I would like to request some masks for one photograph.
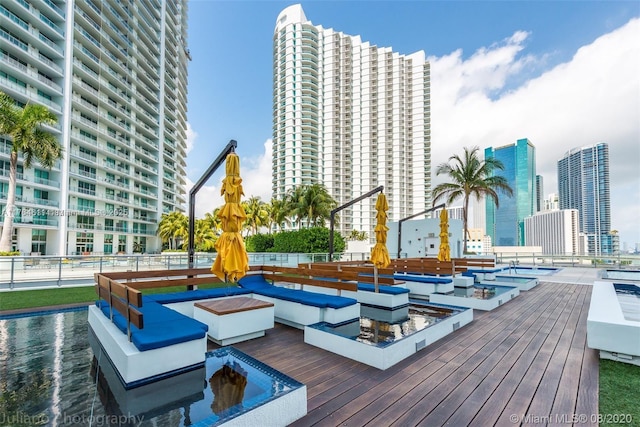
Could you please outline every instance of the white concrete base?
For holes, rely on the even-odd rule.
[[[129,384],[172,372],[184,368],[204,363],[207,346],[206,335],[201,339],[194,340],[165,347],[141,352],[128,339],[127,335],[121,332],[95,305],[90,305],[88,311],[88,321],[96,336],[125,383]]]
[[[254,298],[273,303],[275,309],[274,313],[275,321],[280,323],[300,329],[304,329],[305,326],[324,321],[333,324],[341,323],[359,317],[360,313],[360,304],[355,304],[342,308],[337,309],[331,308],[322,308],[256,294],[254,294]]]
[[[389,294],[378,292],[379,293],[359,290],[356,292],[343,290],[341,294],[342,296],[356,299],[359,303],[389,308],[401,307],[408,304],[409,300],[409,293],[397,294]]]
[[[267,403],[263,404],[220,425],[228,427],[278,426],[286,426],[301,418],[307,414],[307,387],[303,386]]]
[[[226,314],[222,315],[218,315],[202,309],[198,307],[194,307],[194,319],[199,321],[208,325],[209,329],[207,334],[214,342],[222,346],[228,345],[246,340],[264,336],[266,329],[274,328],[274,308],[273,306]]]
[[[508,286],[511,290],[495,296],[489,299],[480,299],[469,297],[461,297],[452,295],[432,294],[430,297],[430,302],[458,306],[471,308],[486,311],[490,311],[518,296],[520,292],[517,287]]]
[[[534,278],[528,277],[529,280],[526,282],[521,282],[511,281],[509,278],[510,276],[501,276],[497,275],[494,281],[481,281],[480,284],[485,285],[511,286],[519,287],[517,288],[521,291],[527,291],[532,289],[539,284],[539,278]],[[524,276],[512,276],[510,277],[515,277],[524,278]]]
[[[454,277],[453,279],[453,283],[454,287],[463,288],[461,287],[467,288],[471,288],[474,284],[474,278],[465,276],[457,275],[459,276]]]
[[[135,388],[127,390],[119,379],[114,367],[104,355],[100,356],[99,344],[90,332],[89,339],[96,358],[99,359],[98,386],[102,389],[109,389],[122,413],[131,416],[144,416],[149,413],[154,415],[158,407],[176,409],[183,408],[186,402],[197,402],[204,397],[203,391],[206,378],[206,370],[204,366],[175,376]],[[171,393],[166,392],[171,389]]]
[[[600,350],[600,356],[629,363],[639,364],[640,354],[640,322],[626,320],[622,311],[619,300],[612,282],[595,281],[593,285],[591,300],[587,321],[587,343],[589,348]]]
[[[337,324],[345,322],[354,319],[358,319],[360,316],[360,303],[355,304],[341,308],[325,308],[321,309],[321,321],[323,321],[332,324]]]
[[[356,291],[340,290],[339,293],[337,289],[315,286],[305,285],[304,290],[311,292],[329,295],[336,295],[356,299],[359,303],[378,306],[381,307],[393,308],[402,306],[408,304],[409,293],[395,295],[378,292],[379,293],[360,290]],[[396,285],[399,287],[406,288],[406,285]]]
[[[341,336],[322,331],[308,326],[304,328],[304,342],[373,367],[383,370],[392,366],[459,328],[473,321],[473,310],[466,310],[443,320],[385,347],[378,347]]]
[[[408,319],[409,315],[409,306],[407,306],[393,310],[384,309],[380,308],[363,305],[361,308],[361,315],[370,319],[382,321],[390,323],[396,323],[404,321]],[[359,334],[359,327],[357,332]]]
[[[410,290],[411,297],[412,295],[420,296],[428,296],[434,293],[449,293],[454,291],[454,282],[446,283],[433,283],[415,282],[404,279],[406,288]]]

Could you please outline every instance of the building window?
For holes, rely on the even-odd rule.
[[[94,236],[93,233],[76,233],[76,254],[88,254],[93,252],[93,240]]]
[[[111,234],[105,234],[104,237],[104,245],[103,250],[105,254],[109,254],[113,253],[113,235]]]
[[[31,249],[32,255],[40,255],[46,253],[46,230],[40,229],[33,229],[32,232],[32,245]]]
[[[126,252],[127,244],[127,239],[126,235],[119,235],[118,238],[118,250],[119,254],[121,251],[122,253]]]

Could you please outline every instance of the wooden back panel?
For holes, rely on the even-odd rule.
[[[335,270],[325,269],[312,271],[308,269],[274,266],[263,266],[263,275],[269,280],[300,284],[303,288],[306,285],[330,288],[332,289],[343,290],[357,291],[357,275],[353,274],[341,274]],[[335,281],[329,280],[322,280],[322,277],[335,278]]]
[[[392,260],[392,267],[396,272],[403,273],[411,273],[447,275],[454,275],[454,265],[452,261],[440,261],[434,258],[408,258],[406,259],[396,259]]]
[[[139,329],[143,329],[144,325],[143,314],[135,307],[142,307],[142,295],[140,291],[124,285],[101,274],[96,274],[96,288],[99,298],[103,299],[108,302],[112,310],[116,310],[128,320],[128,324],[132,324]]]

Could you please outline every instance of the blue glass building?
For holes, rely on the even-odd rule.
[[[514,196],[510,197],[503,192],[498,191],[499,207],[490,199],[486,199],[486,231],[491,238],[494,246],[521,246],[525,245],[524,218],[533,215],[536,211],[536,186],[535,147],[527,138],[518,140],[515,144],[496,148],[490,147],[485,149],[485,159],[494,158],[501,161],[504,166],[504,170],[498,170],[494,172],[504,177],[513,191]]]
[[[610,254],[615,252],[615,238],[611,233],[610,204],[609,161],[608,145],[604,143],[599,143],[592,146],[573,149],[566,153],[564,157],[558,161],[558,182],[559,204],[560,209],[578,209],[580,217],[580,232],[587,234],[588,246],[588,253],[593,255]]]

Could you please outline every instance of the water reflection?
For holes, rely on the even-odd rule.
[[[225,411],[242,403],[247,383],[247,370],[246,372],[236,360],[232,363],[226,363],[209,378],[209,382],[210,388],[214,395],[214,399],[211,405],[212,411],[216,414],[222,416]]]
[[[452,315],[459,313],[457,309],[449,307],[443,307],[433,304],[415,304],[392,310],[361,304],[361,317],[351,322],[344,323],[339,325],[321,324],[314,326],[321,330],[350,338],[363,343],[380,346],[385,346],[426,328]]]
[[[125,389],[112,366],[97,345],[95,353],[90,344],[95,338],[88,328],[87,312],[84,310],[53,314],[0,320],[0,425],[24,426],[45,425],[189,426],[200,422],[213,426],[225,417],[232,417],[297,388],[300,384],[229,346],[208,354],[204,366],[181,375],[129,390]]]

